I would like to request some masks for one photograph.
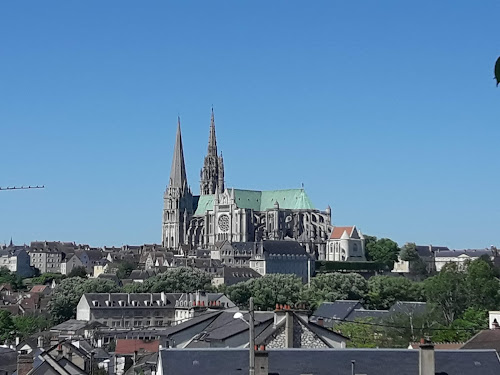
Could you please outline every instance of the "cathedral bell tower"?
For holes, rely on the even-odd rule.
[[[224,189],[224,167],[222,153],[219,157],[217,154],[217,146],[215,130],[214,112],[212,107],[210,130],[208,144],[208,150],[204,160],[204,165],[200,173],[200,195],[206,195],[215,194],[217,190],[223,193]]]
[[[164,194],[164,202],[162,226],[162,245],[167,248],[176,250],[179,246],[188,242],[186,235],[186,229],[189,223],[189,220],[193,213],[193,197],[190,188],[188,187],[186,173],[183,151],[180,123],[180,118],[178,118],[178,125],[171,169],[169,183]]]

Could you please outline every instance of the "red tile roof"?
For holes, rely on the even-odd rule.
[[[30,292],[35,293],[41,293],[45,291],[48,286],[44,285],[35,285],[31,288]]]
[[[330,237],[330,239],[340,239],[344,232],[345,231],[347,231],[347,233],[350,237],[355,226],[348,226],[346,227],[334,227],[334,228]]]
[[[115,353],[125,355],[129,354],[130,355],[134,354],[134,352],[143,353],[147,352],[148,353],[154,353],[158,352],[159,348],[159,341],[157,340],[149,341],[145,341],[137,339],[117,339]]]

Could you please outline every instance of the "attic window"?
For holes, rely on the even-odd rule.
[[[139,305],[138,301],[134,300],[132,302],[133,307],[134,306],[138,306]]]
[[[156,300],[156,304],[159,306],[161,306],[161,301],[160,300]]]
[[[97,307],[98,305],[99,307],[99,302],[94,300],[93,302],[92,300],[93,306]]]
[[[105,301],[106,306],[110,306],[110,301],[108,300]]]
[[[117,301],[119,302],[119,306],[125,306],[125,302],[126,301],[122,300]]]

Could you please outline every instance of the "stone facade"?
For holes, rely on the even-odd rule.
[[[350,226],[346,227],[334,227],[329,239],[328,238],[326,256],[325,260],[330,261],[366,261],[365,254],[365,241],[361,231],[354,226]]]
[[[220,241],[239,242],[249,242],[267,240],[294,239],[300,242],[309,252],[315,254],[320,259],[326,259],[326,244],[332,229],[330,206],[324,212],[315,208],[303,188],[268,191],[262,191],[224,188],[224,168],[222,156],[217,156],[214,115],[212,111],[208,149],[201,172],[200,196],[193,196],[187,182],[179,119],[169,182],[164,195],[164,203],[162,227],[162,245],[168,249],[177,249],[184,245],[193,248],[213,248]]]
[[[293,330],[293,348],[325,349],[329,348],[319,337],[309,330],[301,323],[294,319]],[[267,343],[266,347],[269,349],[282,349],[287,347],[286,339],[285,326],[282,326],[277,332],[271,340]]]

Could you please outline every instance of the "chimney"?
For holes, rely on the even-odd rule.
[[[319,326],[324,326],[324,319],[320,317],[318,318],[317,319],[316,324],[321,325]]]
[[[500,311],[489,311],[489,329],[497,329],[499,328],[500,316]]]
[[[268,361],[268,352],[264,350],[259,350],[255,352],[255,375],[267,375],[269,374]]]
[[[31,354],[27,354],[24,350],[18,355],[17,364],[17,374],[20,375],[25,375],[33,369],[33,357]]]
[[[44,342],[43,336],[38,336],[37,343],[37,347],[39,348],[43,348]]]
[[[419,375],[435,375],[435,359],[434,346],[430,340],[426,339],[421,339],[421,342],[419,352]]]
[[[20,337],[18,336],[16,336],[15,339],[15,343],[16,347],[19,345],[20,341]]]

